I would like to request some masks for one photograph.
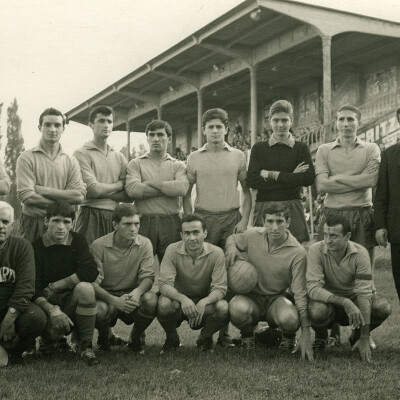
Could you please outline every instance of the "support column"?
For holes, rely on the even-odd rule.
[[[160,120],[162,119],[162,106],[158,106],[157,109],[157,119]]]
[[[197,92],[198,107],[197,126],[198,141],[197,144],[198,149],[200,149],[201,148],[203,144],[202,125],[203,105],[203,94],[201,89],[198,89]]]
[[[323,58],[323,105],[324,109],[323,116],[323,124],[326,125],[330,123],[332,118],[331,107],[332,96],[331,81],[331,36],[322,36]]]
[[[257,75],[256,66],[252,66],[248,69],[250,69],[250,116],[251,142],[251,146],[255,145],[257,134]]]
[[[127,149],[126,154],[127,160],[129,163],[130,159],[131,143],[130,133],[130,129],[129,120],[127,120],[126,123],[127,141]]]

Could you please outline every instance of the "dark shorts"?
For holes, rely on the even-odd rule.
[[[264,202],[256,202],[254,210],[253,218],[253,222],[254,226],[263,227],[263,216],[265,208],[273,204],[282,203],[288,207],[290,213],[290,217],[291,221],[289,226],[289,230],[296,239],[301,243],[309,240],[309,234],[304,212],[301,200],[297,199],[292,200]]]
[[[84,206],[82,206],[79,211],[75,224],[75,231],[80,233],[84,235],[89,245],[95,240],[100,237],[104,236],[109,233],[113,232],[112,217],[113,211],[111,210],[102,209]]]
[[[349,221],[351,228],[351,240],[369,249],[377,245],[375,238],[375,233],[373,213],[372,207],[366,207],[362,208],[354,208],[338,209],[324,208],[323,216],[320,223],[319,230],[319,240],[324,240],[324,233],[323,231],[326,218],[339,215],[344,217]]]
[[[34,217],[28,216],[22,213],[19,220],[18,236],[23,238],[31,242],[35,240],[41,236],[46,232],[46,228],[44,222],[44,218],[40,217]]]
[[[153,253],[158,255],[160,263],[164,255],[167,247],[171,244],[181,240],[180,234],[181,228],[180,220],[178,215],[143,215],[141,218],[139,233],[140,234],[150,239],[153,246]]]
[[[235,209],[225,212],[220,212],[216,213],[199,210],[195,210],[195,213],[201,216],[204,220],[206,225],[207,231],[207,236],[206,241],[223,249],[224,249],[227,237],[231,235],[237,223],[241,220],[242,216],[239,211],[239,209]]]
[[[47,299],[51,304],[59,306],[61,310],[73,320],[75,319],[77,304],[77,300],[73,298],[73,290],[65,290],[67,291],[58,292],[54,293]]]
[[[28,305],[26,310],[23,313],[19,314],[15,322],[16,331],[20,336],[25,337],[31,335],[31,329],[37,331],[41,327],[42,331],[46,323],[47,318],[43,310],[33,302],[28,301]],[[8,311],[8,307],[0,311],[0,321],[3,320]]]
[[[272,295],[261,295],[252,293],[245,295],[245,296],[250,298],[258,307],[259,317],[259,321],[266,321],[267,317],[266,316],[268,311],[271,306],[278,298],[283,297],[295,304],[293,296],[290,293],[286,292]]]

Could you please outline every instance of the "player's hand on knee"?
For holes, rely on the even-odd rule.
[[[198,314],[194,322],[195,325],[192,327],[196,327],[200,325],[203,319],[206,306],[207,306],[207,303],[205,299],[201,299],[196,305],[197,310]]]
[[[14,339],[16,335],[15,328],[15,323],[13,319],[9,318],[8,319],[6,315],[0,325],[0,340],[3,340],[4,342],[8,342],[13,340]]]
[[[361,337],[354,345],[352,349],[352,351],[358,350],[359,354],[360,354],[361,360],[366,362],[371,363],[372,359],[371,354],[371,350],[369,341],[369,337]]]
[[[198,312],[195,304],[192,300],[186,297],[186,298],[181,301],[181,306],[183,314],[189,318],[190,319],[188,320],[193,319],[198,316]]]
[[[312,346],[311,334],[311,330],[310,327],[303,327],[302,330],[300,345],[301,351],[302,359],[307,359],[311,362],[315,361],[314,360],[314,356]]]
[[[346,299],[344,303],[343,304],[345,311],[348,317],[350,326],[354,328],[360,328],[360,326],[364,325],[364,320],[360,310],[359,309],[350,299]]]
[[[139,307],[140,305],[140,301],[141,293],[139,289],[137,288],[128,294],[130,302],[131,302],[137,306],[135,307]]]
[[[71,332],[71,328],[75,325],[72,321],[66,314],[62,312],[58,306],[54,306],[50,312],[50,319],[52,324],[55,331],[61,334],[68,334]]]
[[[238,257],[239,257],[240,253],[236,247],[230,246],[226,251],[225,253],[226,267],[228,267],[234,263]]]

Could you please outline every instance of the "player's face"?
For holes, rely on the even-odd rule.
[[[289,134],[289,130],[292,125],[292,120],[289,113],[284,112],[277,112],[272,115],[270,121],[271,127],[273,131],[273,133],[276,138],[276,139],[283,140],[287,138]]]
[[[203,230],[202,223],[199,221],[193,221],[189,222],[184,222],[182,225],[182,229],[181,236],[183,241],[185,245],[186,250],[190,252],[195,252],[199,251],[202,247],[205,239],[207,235],[207,230]]]
[[[49,220],[45,219],[45,223],[47,227],[47,234],[53,242],[62,242],[68,235],[72,228],[73,220],[69,217],[65,217],[61,215],[57,215],[50,218]]]
[[[357,117],[357,113],[350,110],[341,110],[338,115],[336,122],[339,138],[344,139],[352,139],[356,137],[357,131],[359,126],[359,122]]]
[[[135,215],[128,217],[124,216],[119,223],[113,222],[114,228],[117,232],[118,236],[128,241],[134,241],[137,237],[140,226],[140,219],[139,215]]]
[[[266,214],[264,221],[264,226],[269,239],[274,241],[278,241],[286,238],[286,233],[290,223],[290,218],[286,219],[283,213],[277,213],[275,214]]]
[[[348,242],[350,238],[350,232],[345,235],[343,233],[343,228],[341,224],[330,227],[325,224],[324,227],[324,240],[329,250],[335,252],[344,252],[347,246]]]
[[[214,144],[220,144],[224,143],[225,139],[225,135],[228,133],[228,129],[223,123],[220,119],[216,118],[216,119],[209,120],[205,125],[203,129],[203,133],[206,137],[207,141],[207,143]]]
[[[7,208],[4,208],[0,209],[0,244],[2,244],[7,240],[11,233],[13,226],[13,219],[11,211]]]
[[[61,116],[51,115],[45,115],[43,118],[42,125],[38,127],[42,135],[42,140],[47,143],[54,143],[59,142],[62,134],[64,130],[63,122],[63,118]]]
[[[113,115],[111,114],[107,116],[99,113],[97,113],[93,123],[89,121],[89,126],[93,131],[95,139],[96,138],[100,138],[107,139],[110,135],[112,131],[113,127]]]
[[[164,127],[153,131],[149,131],[147,134],[147,140],[150,148],[150,152],[162,154],[166,152],[167,152],[168,144],[170,143],[171,139],[167,134]]]

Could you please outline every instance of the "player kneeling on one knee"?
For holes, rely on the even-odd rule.
[[[207,233],[204,221],[200,216],[193,214],[183,218],[181,225],[181,233],[182,241],[169,245],[161,264],[159,282],[161,295],[159,299],[157,318],[167,334],[162,353],[180,346],[180,340],[176,329],[186,319],[192,329],[202,329],[196,344],[203,351],[211,350],[213,346],[212,335],[223,327],[228,321],[228,304],[224,299],[227,289],[227,278],[224,254],[220,248],[204,241]]]
[[[349,325],[354,329],[349,340],[352,347],[358,350],[363,361],[371,362],[370,332],[381,324],[391,313],[391,306],[385,298],[372,294],[372,276],[370,258],[367,250],[362,246],[350,240],[351,234],[351,228],[348,220],[340,215],[327,218],[324,228],[324,240],[313,244],[309,249],[307,271],[307,287],[310,298],[308,308],[309,314],[315,333],[314,351],[319,352],[324,351],[327,337],[327,330],[335,322],[341,325]]]
[[[42,335],[41,350],[45,353],[55,349],[54,342],[58,342],[74,328],[78,342],[78,353],[81,358],[90,365],[99,363],[92,349],[92,344],[97,308],[96,310],[95,293],[92,283],[97,277],[98,273],[96,263],[89,250],[86,240],[82,235],[71,231],[75,213],[71,205],[65,202],[56,202],[47,207],[45,223],[47,231],[44,235],[33,242],[36,268],[36,288],[35,301],[45,312],[49,316],[45,331]]]
[[[98,266],[100,273],[94,285],[97,300],[98,310],[96,326],[99,332],[98,343],[101,350],[109,350],[112,345],[120,343],[112,333],[110,327],[115,325],[118,319],[129,325],[134,324],[131,332],[129,345],[133,351],[144,355],[144,332],[156,316],[158,296],[154,293],[149,291],[153,284],[155,276],[153,250],[150,240],[138,234],[140,223],[140,217],[139,213],[132,204],[121,204],[116,207],[112,216],[114,231],[94,241],[90,247]]]
[[[264,210],[263,220],[264,228],[251,228],[243,233],[231,235],[227,240],[226,249],[226,261],[229,268],[238,257],[240,252],[246,252],[248,262],[256,268],[258,275],[257,284],[251,292],[245,295],[236,295],[229,304],[230,317],[232,324],[241,330],[243,347],[250,348],[255,348],[254,328],[259,321],[267,321],[271,328],[280,328],[283,336],[280,346],[281,350],[293,351],[295,347],[295,338],[298,327],[302,327],[301,344],[302,355],[312,361],[313,357],[311,342],[311,332],[307,309],[307,296],[305,275],[306,271],[306,254],[304,249],[288,230],[290,221],[288,208],[282,203],[277,202],[269,205]],[[294,296],[284,294],[290,291]]]

